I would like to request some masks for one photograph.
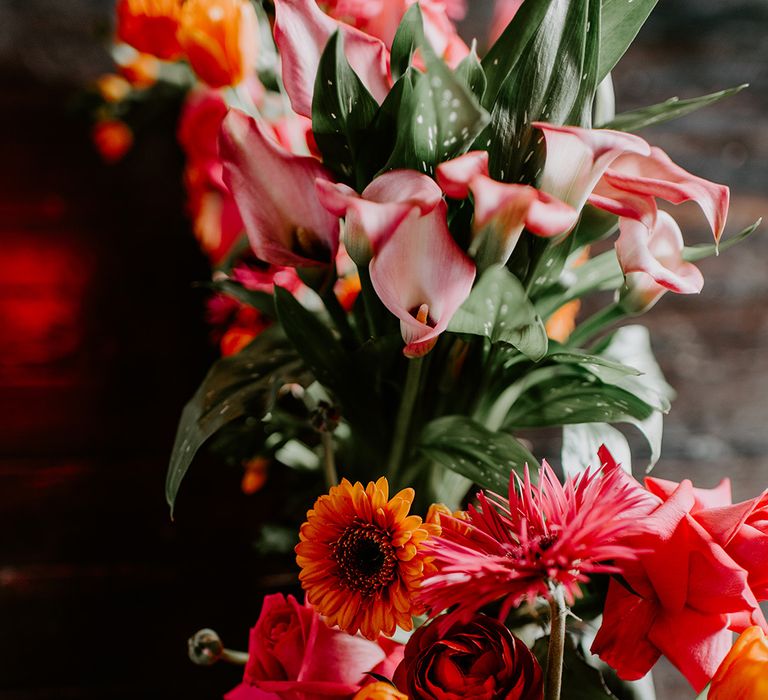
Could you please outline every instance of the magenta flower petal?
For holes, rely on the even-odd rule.
[[[316,76],[322,53],[332,34],[338,30],[343,31],[345,55],[351,66],[376,101],[382,102],[388,93],[391,85],[389,69],[389,52],[381,41],[323,13],[314,0],[275,0],[275,39],[281,56],[283,82],[295,113],[311,118],[311,108]]]
[[[338,218],[330,213],[320,203],[315,192],[315,180],[332,178],[331,174],[314,158],[293,155],[279,146],[255,120],[233,109],[224,120],[220,142],[221,156],[224,163],[224,180],[233,194],[254,252],[263,261],[278,265],[295,266],[312,266],[328,264],[334,260],[338,249],[339,231]]]
[[[660,211],[654,229],[650,230],[640,222],[625,218],[620,219],[620,234],[616,244],[617,257],[626,277],[629,302],[634,309],[647,309],[668,290],[684,294],[700,293],[704,282],[702,274],[696,266],[684,260],[682,255],[684,244],[679,227],[668,213]]]
[[[373,259],[370,266],[371,279],[376,292],[384,304],[401,322],[401,332],[406,345],[403,353],[412,357],[423,355],[433,347],[438,337],[447,327],[452,317],[470,293],[475,276],[475,266],[451,237],[446,220],[447,205],[441,201],[432,211],[422,217],[415,207],[393,234],[389,241]]]
[[[724,229],[729,207],[729,188],[709,181],[694,175],[674,163],[661,149],[653,147],[649,156],[625,155],[614,162],[605,174],[605,181],[617,189],[635,194],[661,198],[674,204],[692,200],[700,206],[710,225],[716,241],[720,239]]]

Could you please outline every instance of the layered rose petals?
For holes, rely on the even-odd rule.
[[[409,357],[422,356],[431,350],[455,313],[470,293],[476,272],[475,266],[454,240],[449,231],[446,220],[447,205],[442,201],[425,216],[416,208],[412,210],[395,231],[388,242],[370,263],[371,281],[377,294],[386,307],[400,319],[402,336],[406,344],[404,352]]]
[[[731,631],[741,631],[752,625],[767,628],[757,600],[765,596],[766,552],[768,545],[765,497],[734,505],[724,505],[730,502],[727,484],[710,491],[695,489],[688,480],[677,484],[648,478],[642,511],[635,514],[646,524],[643,530],[623,538],[623,543],[637,547],[639,559],[625,567],[621,580],[611,580],[602,625],[591,649],[614,668],[623,679],[632,680],[644,676],[662,654],[668,657],[697,691],[702,690],[730,648]]]
[[[406,630],[413,629],[412,616],[420,611],[415,601],[415,594],[424,574],[424,543],[435,526],[423,525],[420,517],[407,514],[415,494],[412,489],[404,489],[389,499],[387,479],[381,478],[365,487],[358,482],[353,485],[345,479],[316,501],[300,531],[300,543],[296,546],[297,562],[301,570],[299,578],[310,602],[331,623],[352,634],[358,631],[369,639],[376,639],[380,633],[392,635],[398,626]]]
[[[280,147],[255,120],[233,109],[224,121],[220,146],[224,169],[224,180],[235,197],[252,249],[261,260],[277,265],[298,266],[329,265],[334,261],[338,247],[339,235],[338,218],[326,210],[318,200],[314,184],[317,179],[332,179],[331,174],[314,158],[294,155]]]
[[[274,28],[275,38],[281,56],[283,82],[295,112],[303,116],[310,117],[316,76],[321,56],[330,37],[337,31],[341,31],[344,38],[344,52],[351,66],[374,98],[380,102],[387,96],[391,85],[388,50],[380,40],[330,17],[321,11],[314,0],[275,0],[276,19]]]
[[[360,195],[344,184],[320,180],[316,183],[319,199],[328,210],[339,217],[345,217],[344,244],[352,259],[358,264],[367,264],[371,257],[379,252],[397,228],[415,207],[423,216],[433,210],[441,200],[441,191],[432,179],[414,170],[396,170],[385,173],[372,181]]]
[[[617,256],[626,279],[626,290],[622,298],[624,307],[635,312],[641,312],[650,308],[668,290],[682,294],[700,293],[704,283],[703,276],[697,267],[683,258],[684,241],[678,225],[668,213],[660,211],[652,231],[642,223],[628,218],[620,218],[620,234],[616,244]]]

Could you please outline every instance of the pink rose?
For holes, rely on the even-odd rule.
[[[330,698],[351,698],[370,677],[365,674],[371,671],[389,678],[402,657],[403,647],[383,637],[378,644],[328,626],[310,605],[300,605],[292,596],[273,594],[265,597],[259,619],[251,631],[249,642],[249,659],[245,669],[243,683],[226,695],[226,700],[326,700]]]

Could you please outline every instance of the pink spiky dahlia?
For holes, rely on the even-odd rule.
[[[562,485],[549,465],[543,461],[537,486],[532,485],[527,466],[522,480],[515,473],[510,480],[509,500],[492,492],[478,493],[478,506],[471,506],[461,518],[440,514],[441,536],[432,539],[427,545],[437,572],[423,581],[420,598],[433,613],[457,606],[454,613],[465,620],[490,603],[503,601],[500,614],[503,619],[512,607],[540,596],[548,596],[555,585],[563,586],[569,605],[581,594],[579,584],[588,581],[590,574],[622,572],[622,563],[638,558],[633,548],[617,543],[618,536],[639,527],[631,512],[641,503],[642,491],[631,478],[614,465],[593,471],[589,469]]]

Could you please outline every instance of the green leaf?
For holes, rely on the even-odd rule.
[[[424,455],[454,472],[467,478],[480,486],[502,494],[507,493],[511,472],[521,473],[526,463],[532,471],[538,469],[538,462],[524,446],[508,433],[490,431],[479,423],[466,416],[446,416],[432,421],[424,428],[418,448]]]
[[[602,81],[624,54],[636,36],[655,6],[658,0],[602,0],[600,54],[597,75],[598,82]]]
[[[542,136],[533,130],[530,122],[542,120],[557,124],[570,123],[588,126],[596,84],[594,70],[596,46],[599,41],[599,0],[553,0],[530,42],[525,48],[514,70],[502,85],[492,111],[488,142],[491,174],[494,178],[507,182],[534,183],[543,162]]]
[[[470,52],[459,64],[455,70],[457,76],[472,92],[479,102],[481,103],[488,83],[476,50],[474,41]]]
[[[496,42],[488,51],[482,61],[482,66],[486,74],[487,84],[483,102],[484,107],[491,108],[497,97],[500,87],[515,68],[529,43],[541,24],[547,12],[552,4],[553,0],[527,0],[518,10],[513,19]]]
[[[721,241],[719,245],[709,244],[703,244],[687,247],[683,250],[683,258],[688,261],[693,262],[715,255],[728,249],[740,243],[748,238],[762,223],[762,217],[737,234]]]
[[[362,187],[368,182],[372,174],[369,170],[365,156],[367,131],[380,107],[350,66],[344,53],[342,35],[338,31],[330,37],[321,57],[316,79],[312,109],[312,130],[325,164],[339,174],[347,181]]]
[[[641,376],[643,372],[635,368],[597,355],[593,355],[577,350],[556,350],[547,356],[549,360],[560,363],[573,364],[585,367],[589,372],[596,367],[606,368],[620,376]]]
[[[305,381],[306,376],[296,353],[277,332],[268,330],[263,333],[238,354],[218,360],[212,367],[196,393],[183,410],[172,451],[165,487],[166,498],[172,512],[180,485],[200,447],[211,437],[228,424],[247,415],[261,417],[268,412],[276,391],[285,383]]]
[[[628,132],[633,132],[651,126],[682,117],[697,110],[715,103],[726,97],[736,94],[748,86],[748,84],[743,84],[738,86],[694,98],[682,99],[675,97],[658,104],[620,114],[601,127]]]
[[[492,343],[501,342],[508,343],[536,362],[546,354],[548,341],[544,324],[528,298],[520,282],[503,266],[495,265],[485,271],[468,298],[454,316],[449,325],[448,330],[453,332],[484,336],[490,339]]]
[[[566,476],[574,476],[585,471],[587,467],[595,467],[599,466],[598,450],[602,445],[606,446],[614,458],[631,475],[631,452],[627,440],[620,431],[605,423],[587,423],[583,424],[567,425],[563,427],[563,441],[561,455],[562,468]]]
[[[535,384],[519,397],[509,412],[504,423],[505,428],[525,428],[596,422],[611,423],[627,421],[633,419],[643,420],[651,416],[653,408],[634,395],[618,387],[604,384],[593,377],[557,378]]]
[[[413,53],[424,41],[423,17],[419,6],[416,2],[408,10],[403,17],[397,30],[392,43],[390,63],[392,75],[395,80],[399,79],[410,67]]]
[[[225,279],[221,280],[214,280],[211,284],[212,288],[235,299],[248,306],[251,306],[270,318],[274,318],[276,314],[272,295],[262,291],[252,290],[248,289],[238,282],[231,279]]]

